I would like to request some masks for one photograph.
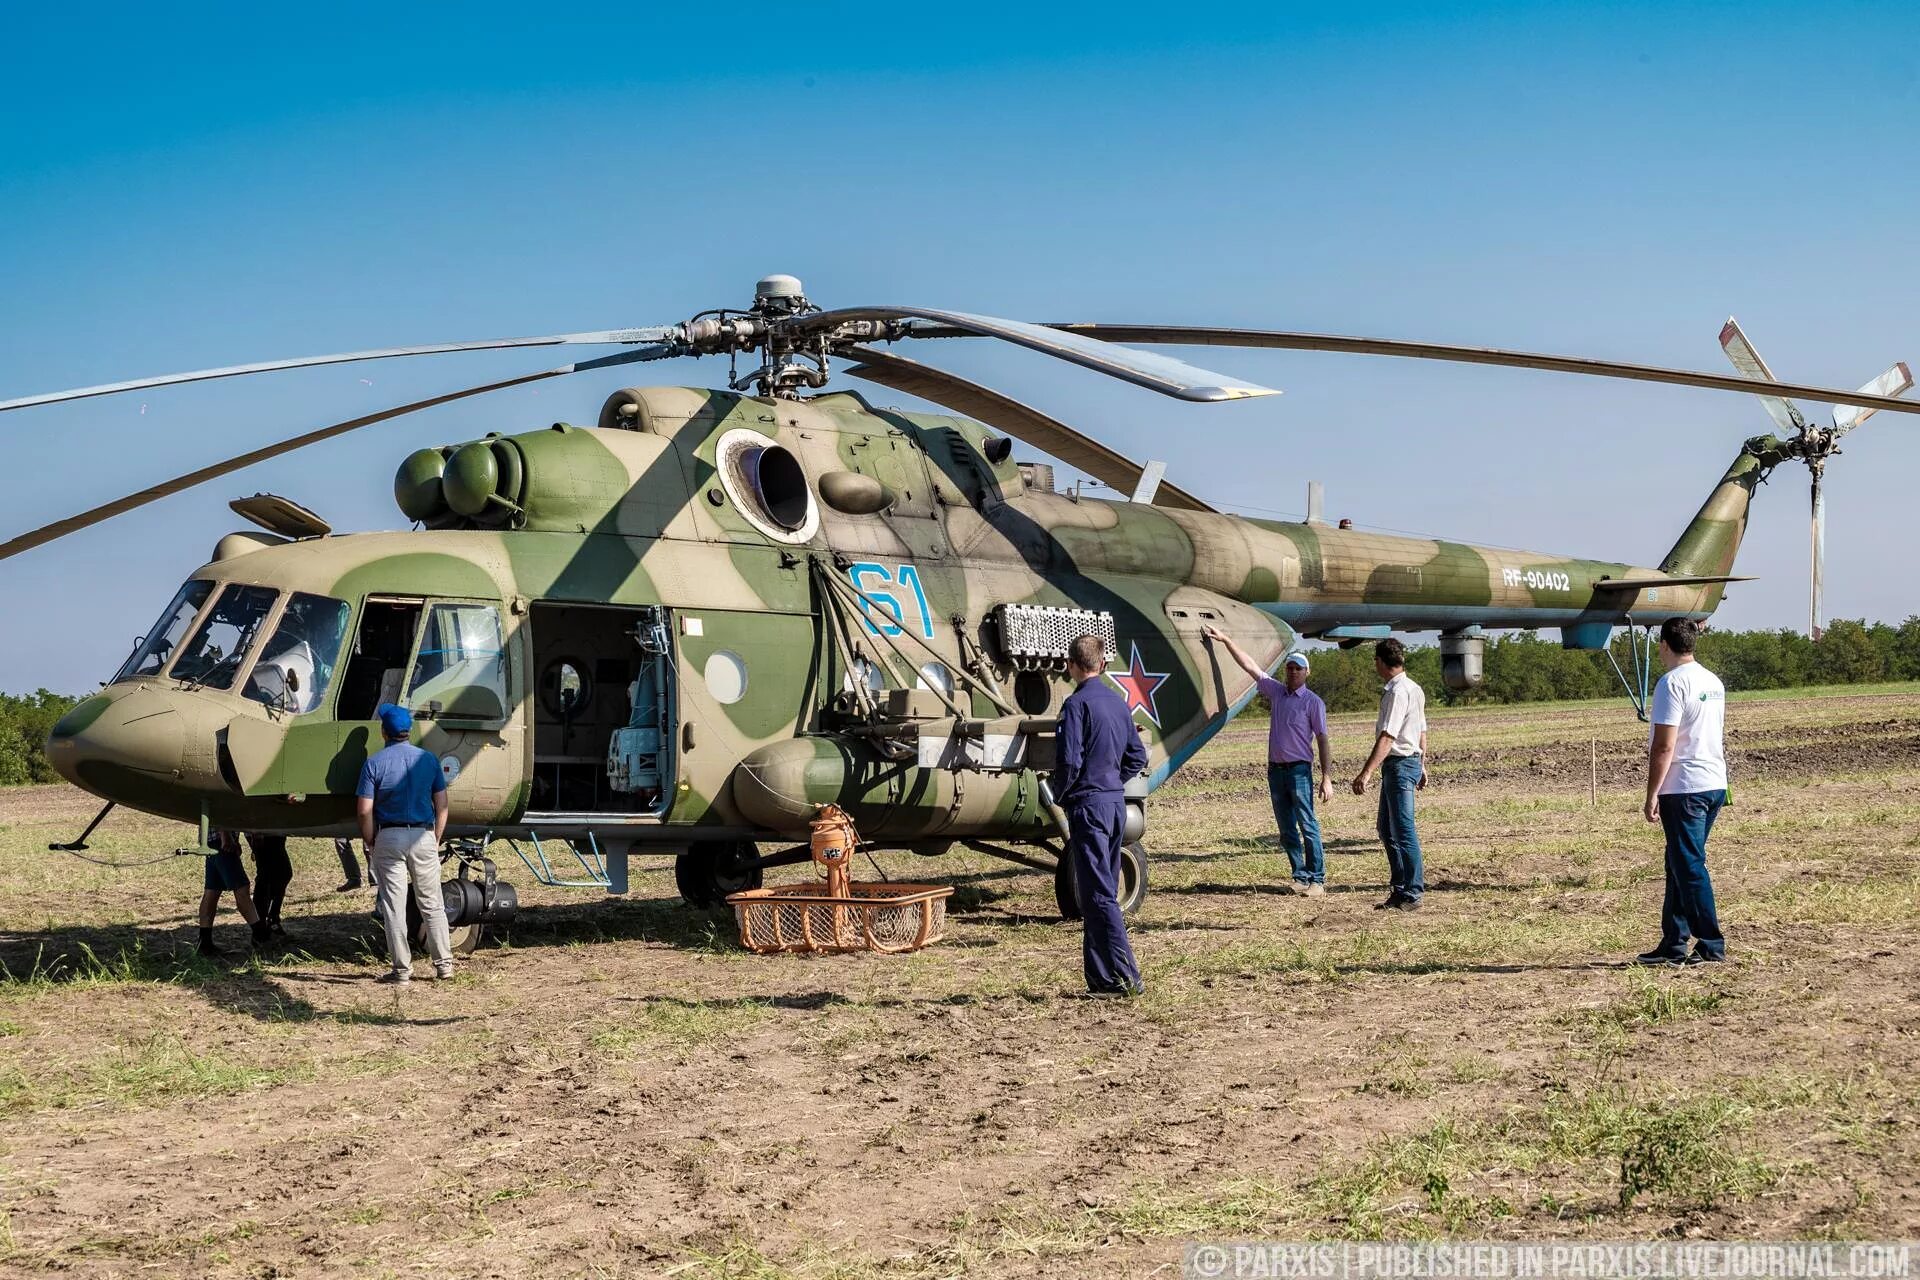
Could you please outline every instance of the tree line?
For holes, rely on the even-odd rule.
[[[1699,637],[1696,656],[1733,691],[1920,680],[1920,615],[1897,626],[1854,620],[1830,621],[1818,643],[1793,630],[1709,631]],[[1444,688],[1437,646],[1409,647],[1407,670],[1434,702],[1455,705],[1526,703],[1627,696],[1606,651],[1568,650],[1530,630],[1489,637],[1485,654],[1485,681],[1479,689],[1457,692]],[[1377,706],[1379,687],[1371,641],[1350,649],[1311,651],[1311,686],[1334,711],[1371,710]],[[1619,632],[1612,638],[1611,657],[1632,680],[1633,658],[1629,633]],[[1661,674],[1656,652],[1651,682]]]
[[[21,696],[0,694],[0,785],[60,781],[45,754],[45,742],[55,722],[80,699],[42,689],[30,695]]]
[[[1732,691],[1920,680],[1920,615],[1897,626],[1854,620],[1832,620],[1818,643],[1793,630],[1707,631],[1699,640],[1697,655]],[[1490,637],[1485,650],[1485,683],[1475,691],[1455,692],[1444,688],[1437,646],[1412,647],[1408,652],[1408,671],[1435,702],[1451,705],[1522,703],[1626,696],[1605,651],[1568,650],[1530,630]],[[42,689],[28,695],[0,695],[0,785],[59,781],[43,749],[52,726],[79,699]],[[1370,710],[1377,705],[1379,684],[1370,642],[1352,648],[1313,651],[1311,685],[1334,711]],[[1629,637],[1624,631],[1613,638],[1611,656],[1631,678],[1633,663]]]

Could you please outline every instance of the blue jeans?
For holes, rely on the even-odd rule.
[[[1423,774],[1422,756],[1416,754],[1408,756],[1387,756],[1381,767],[1376,830],[1386,851],[1392,892],[1417,902],[1424,894],[1422,854],[1415,825],[1415,792]]]
[[[1704,859],[1708,835],[1726,798],[1725,790],[1659,795],[1658,806],[1665,839],[1666,884],[1660,952],[1676,960],[1686,955],[1688,938],[1694,939],[1694,950],[1707,958],[1724,958],[1725,946],[1717,915],[1711,882]]]
[[[1269,762],[1267,772],[1270,798],[1282,845],[1291,865],[1292,880],[1304,884],[1324,883],[1324,849],[1315,810],[1311,760],[1288,763]]]

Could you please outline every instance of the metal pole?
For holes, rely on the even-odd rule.
[[[1590,740],[1590,807],[1597,807],[1597,735]]]

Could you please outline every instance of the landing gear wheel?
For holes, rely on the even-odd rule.
[[[463,956],[472,954],[485,939],[488,927],[485,923],[475,923],[454,927],[449,930],[450,947],[453,954]]]
[[[729,894],[762,887],[764,870],[757,865],[758,851],[751,841],[697,843],[676,857],[674,867],[676,888],[688,905],[700,908],[714,908],[722,905]]]
[[[1124,915],[1137,911],[1146,896],[1148,876],[1145,849],[1138,841],[1122,846],[1120,862],[1121,879],[1119,905]],[[1054,884],[1057,905],[1064,920],[1082,919],[1071,857],[1063,856],[1058,861]]]
[[[449,927],[449,944],[454,955],[471,955],[486,938],[488,926],[480,921]],[[407,898],[407,927],[416,955],[429,955],[426,926],[419,909],[417,900],[410,891]]]

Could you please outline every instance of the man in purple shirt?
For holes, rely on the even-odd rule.
[[[1304,652],[1289,653],[1283,663],[1284,682],[1268,675],[1225,633],[1213,627],[1204,628],[1208,638],[1224,645],[1237,664],[1255,680],[1259,692],[1268,698],[1271,708],[1268,754],[1269,793],[1282,843],[1291,864],[1293,893],[1316,898],[1324,894],[1324,848],[1314,807],[1315,793],[1312,778],[1313,747],[1316,740],[1321,768],[1320,801],[1331,801],[1330,750],[1324,700],[1305,687],[1310,665]]]

